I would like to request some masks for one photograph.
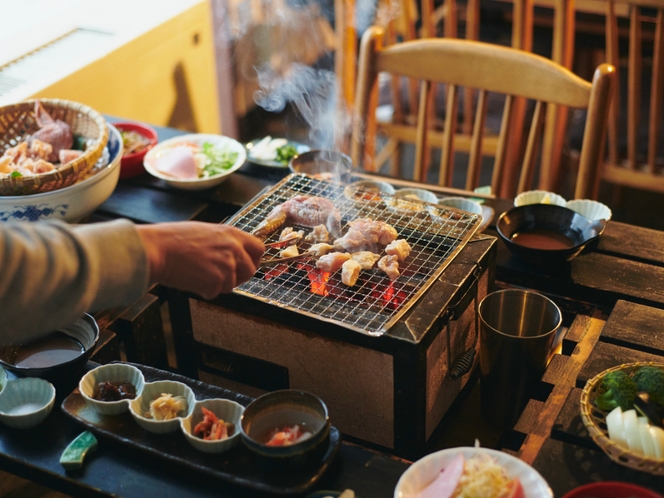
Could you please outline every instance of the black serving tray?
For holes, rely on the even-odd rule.
[[[87,405],[77,388],[62,403],[61,408],[63,412],[95,433],[99,435],[173,463],[183,468],[203,473],[213,477],[239,485],[262,491],[291,496],[306,492],[325,472],[334,458],[341,444],[341,438],[338,429],[331,427],[328,446],[320,460],[305,468],[293,468],[286,472],[270,468],[257,461],[257,457],[241,443],[225,453],[217,454],[207,454],[194,449],[179,430],[168,434],[154,434],[144,430],[136,423],[128,412],[114,416],[103,415]],[[216,398],[230,399],[246,406],[252,398],[215,386],[162,370],[143,365],[127,363],[136,367],[143,372],[146,382],[161,380],[179,381],[191,387],[197,400]]]

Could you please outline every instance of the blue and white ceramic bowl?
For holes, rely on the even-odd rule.
[[[41,378],[19,378],[8,382],[0,394],[0,421],[6,425],[11,427],[25,429],[33,427],[42,422],[49,414],[54,406],[55,396],[55,389],[53,385]]]
[[[21,196],[0,196],[0,222],[18,221],[63,220],[69,222],[76,222],[90,214],[106,200],[110,197],[116,186],[118,181],[123,148],[122,137],[116,128],[109,124],[109,139],[101,158],[84,179],[80,180],[76,183],[67,187],[47,192]]]

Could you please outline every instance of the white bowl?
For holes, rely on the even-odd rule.
[[[608,221],[612,218],[612,212],[610,208],[604,204],[593,200],[582,199],[580,200],[572,200],[567,202],[566,207],[593,221],[604,219]]]
[[[40,378],[30,377],[26,378],[19,378],[8,382],[0,394],[0,421],[11,427],[24,429],[36,426],[46,418],[53,408],[55,399],[55,389],[53,385]]]
[[[120,165],[123,148],[121,135],[116,128],[108,123],[109,133],[108,142],[101,159],[85,178],[70,186],[53,191],[36,194],[20,196],[0,196],[0,221],[35,221],[55,219],[60,219],[71,223],[75,223],[91,213],[110,197],[116,187],[120,173]]]
[[[244,407],[238,403],[227,399],[210,399],[202,401],[196,401],[194,411],[187,417],[180,420],[181,427],[187,441],[195,448],[206,453],[221,453],[228,450],[237,444],[240,440],[240,418],[244,411]],[[197,424],[203,420],[203,415],[200,407],[204,407],[214,413],[218,418],[228,422],[232,422],[235,426],[234,432],[226,439],[214,441],[212,440],[205,440],[193,435],[193,431]]]
[[[130,400],[126,399],[117,401],[101,401],[93,398],[95,389],[98,384],[102,382],[128,382],[134,385],[136,392],[136,397],[140,396],[143,390],[145,382],[144,377],[141,371],[132,365],[120,364],[108,364],[96,368],[88,372],[84,375],[79,383],[79,392],[89,405],[102,414],[109,415],[115,415],[128,411]]]
[[[381,199],[376,196],[370,195],[374,192],[377,192],[391,196],[395,194],[395,190],[392,185],[384,181],[364,180],[360,180],[350,183],[344,190],[344,194],[348,199],[360,202],[379,202]]]
[[[199,190],[206,189],[217,186],[225,181],[230,175],[241,167],[246,162],[246,149],[241,143],[229,137],[220,135],[210,134],[189,134],[178,136],[161,142],[148,151],[144,159],[144,164],[146,171],[157,178],[164,180],[168,185],[185,190]],[[180,144],[189,143],[202,147],[205,142],[215,144],[223,147],[227,147],[233,152],[237,152],[237,159],[231,167],[223,172],[208,178],[180,179],[169,176],[157,170],[154,166],[158,158],[166,151],[171,148]]]
[[[180,419],[187,417],[193,412],[196,401],[192,390],[186,385],[182,383],[174,381],[158,381],[144,384],[142,394],[129,403],[130,413],[134,419],[141,427],[150,432],[163,434],[172,432],[177,430],[180,424]],[[169,393],[175,396],[183,396],[187,402],[187,408],[175,418],[167,420],[155,420],[144,416],[150,410],[150,403],[165,393]]]
[[[561,196],[553,192],[541,190],[534,190],[530,191],[527,191],[520,194],[513,200],[516,207],[525,205],[543,203],[542,201],[546,201],[548,196],[548,202],[543,202],[545,203],[557,205],[565,207],[566,205],[566,200]]]
[[[434,204],[438,202],[437,196],[432,192],[424,189],[416,188],[403,188],[395,191],[395,197],[408,198],[412,198],[420,200],[426,202]]]
[[[519,478],[524,491],[525,498],[542,498],[553,497],[552,491],[542,476],[533,468],[521,460],[506,453],[490,449],[470,447],[460,447],[447,449],[432,453],[413,463],[401,476],[394,491],[394,498],[404,498],[416,495],[435,479],[445,466],[460,453],[467,459],[480,452],[488,454],[494,458],[505,470],[509,478]]]
[[[468,199],[461,197],[447,197],[439,200],[437,204],[450,207],[475,214],[482,215],[483,211],[482,206],[478,202]]]

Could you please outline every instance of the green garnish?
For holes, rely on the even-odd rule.
[[[291,144],[288,144],[283,146],[276,149],[276,161],[286,165],[293,157],[297,155],[297,150],[295,146]]]
[[[207,158],[206,164],[202,172],[199,176],[202,177],[208,177],[213,176],[231,168],[235,163],[238,156],[238,152],[232,151],[227,147],[220,147],[214,144],[208,142],[204,142],[202,148],[202,152]]]
[[[74,135],[73,138],[73,142],[72,149],[75,150],[85,151],[86,149],[86,139],[84,136],[78,135]]]
[[[9,176],[12,178],[18,178],[24,176],[18,171],[13,171]]]

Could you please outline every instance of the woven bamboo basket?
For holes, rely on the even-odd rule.
[[[83,137],[86,142],[86,150],[80,157],[52,171],[32,176],[16,177],[4,176],[0,178],[0,195],[25,195],[55,190],[71,185],[84,176],[96,163],[101,156],[108,139],[108,131],[105,120],[101,114],[86,105],[70,101],[57,99],[39,99],[52,118],[62,120],[71,126],[73,135]],[[35,116],[35,100],[29,100],[0,108],[0,156],[9,148],[15,146],[39,129]]]
[[[580,404],[581,417],[593,441],[615,462],[633,469],[664,477],[664,459],[647,458],[609,439],[606,423],[606,416],[608,412],[598,409],[595,405],[595,398],[599,395],[598,391],[601,379],[611,371],[622,370],[629,374],[644,366],[654,366],[664,369],[664,364],[652,362],[636,362],[621,365],[605,370],[588,381],[582,392]]]

